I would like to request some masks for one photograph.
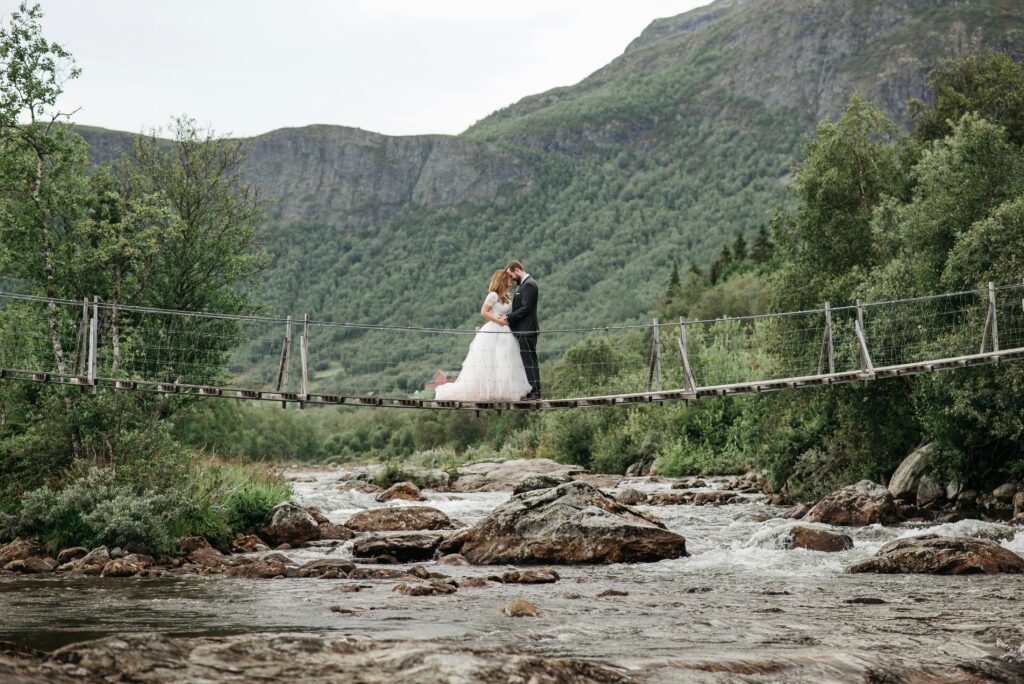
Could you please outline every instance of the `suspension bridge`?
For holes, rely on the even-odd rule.
[[[659,403],[869,381],[1024,359],[1024,285],[990,285],[986,288],[886,301],[861,302],[817,309],[708,320],[683,320],[636,325],[542,330],[539,344],[545,399],[537,402],[438,401],[423,387],[432,375],[458,369],[476,330],[353,324],[291,316],[280,318],[172,310],[88,300],[78,301],[0,292],[0,380],[78,386],[82,391],[127,390],[161,394],[278,402],[282,404],[465,410],[540,410]]]

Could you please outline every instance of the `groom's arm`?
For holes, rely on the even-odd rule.
[[[527,283],[522,290],[520,300],[520,306],[510,312],[507,316],[509,323],[516,323],[522,320],[536,309],[538,298],[538,289],[536,285],[532,283]]]

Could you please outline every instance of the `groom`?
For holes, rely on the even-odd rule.
[[[517,284],[512,303],[512,309],[507,315],[507,322],[517,338],[520,348],[521,356],[531,389],[525,400],[541,400],[539,364],[537,357],[537,342],[539,334],[539,322],[537,314],[539,291],[537,283],[525,270],[521,262],[513,261],[507,266],[506,271]]]

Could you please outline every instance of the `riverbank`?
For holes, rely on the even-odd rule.
[[[334,545],[231,554],[254,562],[281,553],[296,571],[306,563],[329,560],[361,569],[356,577],[249,579],[218,574],[125,578],[8,575],[0,579],[0,599],[7,607],[0,638],[28,647],[50,650],[114,634],[159,633],[172,639],[172,645],[138,646],[143,651],[181,653],[215,651],[235,643],[239,673],[219,670],[215,657],[204,675],[229,680],[258,672],[259,652],[287,661],[281,634],[314,636],[318,654],[333,640],[357,640],[365,649],[396,653],[432,642],[440,644],[431,658],[423,652],[407,661],[444,681],[457,681],[452,664],[473,661],[473,649],[498,649],[538,660],[578,659],[629,681],[859,681],[884,675],[897,682],[913,673],[940,681],[1009,681],[1024,676],[1021,661],[1024,633],[1019,617],[1024,575],[969,576],[845,574],[846,568],[872,558],[886,542],[928,534],[996,537],[1003,548],[1024,554],[1024,539],[1002,524],[971,520],[937,524],[927,522],[823,528],[851,538],[853,547],[832,553],[789,548],[793,529],[807,522],[780,517],[789,510],[731,479],[599,478],[593,481],[613,496],[632,490],[651,497],[690,494],[690,502],[635,506],[685,537],[688,556],[658,562],[556,567],[557,582],[536,584],[496,581],[509,567],[442,564],[432,560],[393,564],[367,563],[353,557],[354,538]],[[297,504],[317,507],[335,525],[362,511],[429,505],[459,524],[474,525],[510,499],[513,476],[467,476],[461,492],[424,490],[425,501],[376,502],[377,493],[343,469],[289,470]],[[425,572],[456,584],[454,592],[413,596],[396,589]],[[9,672],[40,673],[64,655],[32,654],[14,657],[8,653],[1,661]],[[539,608],[539,617],[509,617],[505,607],[518,598]],[[382,681],[395,672],[356,658],[365,681]],[[554,671],[548,681],[617,681],[564,675]],[[735,503],[695,505],[695,495]],[[465,682],[481,671],[467,665]],[[148,681],[170,681],[154,671]]]

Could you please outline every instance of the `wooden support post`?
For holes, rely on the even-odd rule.
[[[302,373],[300,390],[303,401],[300,404],[300,408],[305,408],[305,401],[308,397],[309,392],[308,387],[308,329],[309,315],[304,313],[303,332],[300,341],[301,373]]]
[[[993,352],[999,352],[998,325],[996,311],[996,300],[994,282],[988,282],[988,309],[979,353],[984,353],[988,335],[991,331],[992,342],[991,344]]]
[[[96,378],[97,368],[98,317],[98,297],[94,296],[92,308],[92,315],[90,323],[89,344],[88,375],[89,381],[93,388],[93,394],[97,392]]]
[[[87,363],[88,351],[88,347],[90,343],[89,334],[89,311],[88,298],[84,298],[82,313],[77,340],[75,366],[75,375],[80,376],[84,375]]]
[[[825,324],[821,350],[819,355],[818,374],[822,375],[824,372],[825,361],[827,356],[829,374],[834,374],[834,353],[833,342],[832,321],[830,303],[826,301],[825,306]]]
[[[855,324],[855,333],[857,338],[861,371],[867,374],[874,375],[874,368],[867,345],[864,331],[863,318],[863,312],[860,299],[856,299],[856,304],[857,314]]]
[[[663,390],[663,386],[660,359],[660,330],[657,318],[653,320],[652,335],[652,352],[646,391],[651,392],[656,378],[658,391]]]
[[[682,363],[684,376],[684,388],[691,392],[696,392],[696,387],[688,358],[687,339],[684,319],[680,317],[679,324],[679,332],[678,345]]]
[[[288,381],[288,362],[290,354],[290,348],[292,332],[292,316],[287,317],[285,335],[282,347],[276,391],[280,392],[286,390]],[[282,400],[282,408],[287,408],[287,402]]]

